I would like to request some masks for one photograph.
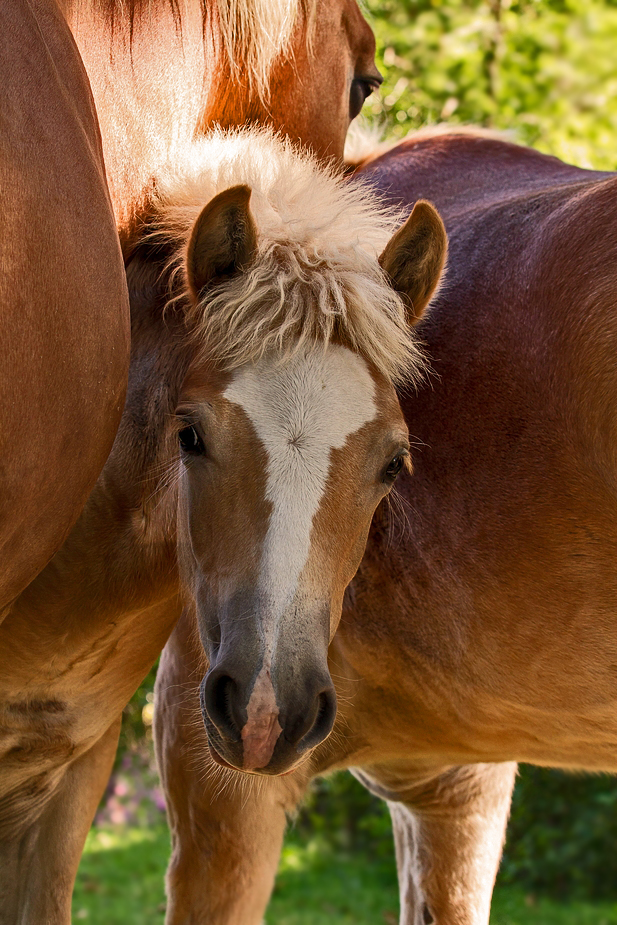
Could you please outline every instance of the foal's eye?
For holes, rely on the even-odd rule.
[[[404,452],[400,452],[395,455],[388,465],[383,476],[385,481],[394,481],[402,469],[406,462],[406,458],[408,454]]]
[[[192,455],[201,455],[205,453],[205,448],[202,440],[194,426],[190,425],[179,431],[178,438],[181,450],[185,453]]]

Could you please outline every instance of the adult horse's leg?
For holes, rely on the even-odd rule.
[[[281,849],[287,813],[294,809],[305,790],[307,778],[297,772],[285,777],[270,778],[247,776],[221,768],[211,760],[199,704],[199,685],[204,675],[203,652],[190,619],[184,614],[164,651],[157,675],[155,738],[160,775],[165,789],[172,840],[172,855],[167,875],[167,925],[257,925],[261,923],[273,886]]]
[[[118,717],[101,738],[69,767],[44,811],[30,824],[16,818],[14,826],[4,825],[0,835],[0,925],[70,925],[72,891],[86,836],[112,770],[122,718]],[[38,782],[29,782],[30,804],[36,804],[36,789]]]
[[[382,768],[353,772],[371,791],[388,802],[393,824],[399,880],[401,907],[400,925],[488,925],[492,891],[504,840],[516,768],[514,763],[472,765],[418,774],[418,770]]]

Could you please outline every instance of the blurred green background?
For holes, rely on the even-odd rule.
[[[584,167],[614,169],[617,165],[617,0],[494,0],[470,3],[459,0],[367,0],[365,8],[378,38],[378,63],[386,79],[379,97],[371,97],[363,110],[369,121],[376,121],[388,137],[400,138],[420,126],[442,122],[479,125],[508,132],[512,138]],[[493,904],[492,925],[617,925],[617,786],[612,778],[575,776],[523,766],[517,783],[506,847]],[[268,914],[267,925],[396,925],[398,918],[397,891],[389,817],[384,805],[367,794],[350,775],[342,774],[317,782],[288,835],[275,892]],[[163,923],[165,905],[162,876],[169,851],[162,800],[152,756],[151,735],[153,670],[127,708],[116,767],[87,846],[77,882],[73,919],[100,925]]]
[[[471,124],[512,132],[515,139],[583,167],[614,169],[617,165],[615,146],[617,123],[617,3],[612,0],[486,0],[477,3],[458,0],[368,0],[367,5],[378,42],[378,64],[386,79],[379,99],[371,99],[364,110],[370,117],[384,120],[389,136],[402,137],[413,129],[439,122]]]

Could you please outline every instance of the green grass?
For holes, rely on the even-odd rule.
[[[356,856],[339,853],[335,854],[316,839],[301,846],[293,839],[284,846],[276,885],[266,918],[267,925],[370,925],[393,925],[397,922],[398,892],[394,863],[380,858],[372,862],[366,855]]]
[[[152,829],[111,827],[90,830],[77,878],[73,900],[73,922],[92,925],[161,925],[164,921],[165,900],[163,878],[169,852],[169,835],[164,825]]]
[[[301,845],[293,832],[284,849],[274,894],[266,917],[267,925],[396,925],[398,905],[396,878],[393,863],[389,858],[372,859],[366,852],[356,854],[334,853],[315,839]],[[149,828],[97,828],[90,833],[78,875],[73,905],[73,922],[78,925],[162,925],[164,918],[163,876],[169,851],[168,833],[163,826]],[[576,903],[560,904],[541,898],[536,900],[515,889],[501,887],[495,893],[491,925],[617,925],[617,903]]]
[[[561,904],[545,898],[536,899],[512,888],[501,887],[495,890],[492,908],[491,925],[615,925],[617,921],[617,902],[591,903],[577,901]]]

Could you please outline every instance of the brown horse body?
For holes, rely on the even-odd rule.
[[[128,366],[128,300],[119,245],[105,179],[99,132],[87,78],[66,24],[53,0],[18,0],[3,4],[0,13],[1,127],[0,177],[2,220],[0,251],[0,296],[3,328],[0,346],[0,554],[2,565],[0,588],[0,623],[21,590],[33,579],[61,544],[79,514],[110,450],[122,409]]]
[[[422,195],[438,205],[449,233],[450,251],[447,279],[419,331],[427,346],[434,375],[402,401],[414,451],[414,473],[398,483],[404,513],[378,509],[362,564],[348,591],[342,620],[330,649],[330,665],[340,702],[334,732],[293,775],[261,781],[231,777],[224,788],[216,775],[203,776],[208,744],[199,720],[198,688],[204,660],[190,616],[185,613],[165,649],[157,683],[156,727],[159,763],[168,798],[174,848],[168,881],[174,921],[255,925],[261,921],[278,859],[286,812],[297,804],[310,778],[336,768],[351,768],[366,785],[389,802],[394,825],[401,894],[401,925],[486,925],[505,828],[516,761],[593,770],[617,771],[616,584],[617,527],[615,401],[617,390],[614,357],[617,334],[614,272],[617,238],[612,209],[617,177],[576,169],[532,151],[478,135],[418,136],[363,166],[358,177],[393,202],[410,204]]]
[[[616,548],[615,441],[613,346],[617,329],[611,273],[617,241],[608,210],[617,184],[615,175],[581,170],[517,146],[481,138],[449,136],[405,145],[363,170],[362,177],[387,196],[411,202],[420,194],[432,199],[444,216],[452,244],[446,288],[422,328],[436,377],[404,406],[411,434],[421,442],[414,478],[405,486],[409,523],[404,539],[387,551],[379,542],[379,527],[355,587],[363,601],[365,587],[371,597],[352,620],[361,639],[362,613],[376,606],[373,563],[397,585],[406,606],[394,609],[380,602],[395,645],[413,653],[413,699],[421,728],[426,714],[430,753],[445,723],[446,761],[497,761],[507,759],[591,770],[617,770],[613,666],[617,652],[611,617],[617,605],[617,589],[612,576]],[[449,695],[440,704],[441,722],[417,683],[429,666],[448,680]],[[422,736],[413,747],[423,756]]]

